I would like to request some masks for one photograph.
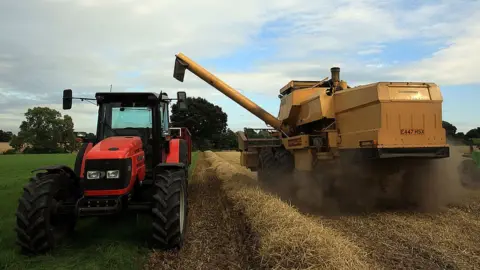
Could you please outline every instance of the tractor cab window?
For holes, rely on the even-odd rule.
[[[153,126],[153,121],[152,108],[144,104],[125,106],[120,103],[108,103],[103,105],[102,110],[103,118],[99,124],[100,124],[103,131],[103,138],[114,136],[137,136],[141,137],[143,142],[146,144],[151,137]]]
[[[145,107],[127,107],[123,108],[115,107],[112,110],[112,123],[111,125],[113,129],[132,128],[152,128],[152,113],[151,108]]]

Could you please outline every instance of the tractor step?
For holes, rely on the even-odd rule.
[[[77,210],[78,216],[89,216],[108,215],[117,214],[123,209],[121,197],[109,198],[86,198],[84,197],[78,201],[77,206]]]

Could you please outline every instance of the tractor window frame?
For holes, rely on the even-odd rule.
[[[160,114],[161,120],[162,136],[168,133],[169,127],[169,107],[167,102],[161,102],[160,105]]]

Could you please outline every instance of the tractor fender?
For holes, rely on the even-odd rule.
[[[78,177],[72,169],[66,165],[50,165],[52,166],[47,166],[41,167],[31,171],[31,173],[33,173],[39,171],[46,171],[49,173],[53,173],[61,171],[62,172],[68,175],[70,179],[72,179],[77,183],[79,179]]]
[[[94,144],[91,142],[85,142],[87,143],[83,143],[81,148],[78,153],[76,157],[74,168],[74,172],[79,178],[83,178],[84,169],[85,163],[85,158],[87,153],[92,149]]]
[[[155,166],[153,174],[153,178],[154,182],[157,178],[157,175],[160,174],[165,171],[172,170],[181,170],[186,172],[184,173],[187,173],[187,169],[188,167],[183,163],[160,163]]]
[[[179,168],[185,168],[186,166],[186,164],[184,163],[161,163],[156,166],[155,171],[164,169]]]

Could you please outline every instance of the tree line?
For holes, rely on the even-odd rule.
[[[25,114],[25,120],[20,123],[18,135],[12,132],[0,130],[0,142],[8,142],[13,149],[7,150],[6,154],[18,152],[29,153],[70,153],[76,151],[81,147],[81,143],[76,140],[76,132],[72,118],[68,115],[62,115],[59,111],[45,107],[35,107],[27,110]],[[187,127],[191,133],[193,150],[204,150],[208,149],[219,150],[234,150],[238,148],[237,136],[227,125],[228,116],[220,106],[212,104],[204,98],[196,97],[187,97],[188,111],[179,111],[177,104],[172,104],[172,113],[170,117],[171,127]],[[446,130],[448,137],[462,143],[469,144],[471,138],[480,138],[480,126],[465,133],[457,131],[457,127],[447,121],[443,121],[443,126]],[[269,137],[268,132],[263,131],[256,132],[252,130],[247,130],[247,137]],[[94,133],[88,133],[87,137],[95,137]]]
[[[81,147],[81,143],[76,140],[76,132],[72,118],[68,115],[63,115],[57,110],[45,107],[35,107],[27,110],[25,114],[25,120],[21,122],[18,134],[14,134],[10,131],[6,131],[0,130],[0,142],[8,142],[13,149],[5,151],[6,154],[12,154],[17,152],[28,153],[70,153],[76,151]],[[208,149],[221,150],[232,150],[237,148],[237,140],[236,135],[227,125],[228,116],[220,107],[209,102],[203,98],[188,97],[187,102],[189,108],[187,112],[180,112],[176,104],[172,104],[172,113],[170,117],[171,127],[187,127],[191,133],[192,137],[192,142],[194,150],[204,150]],[[94,133],[88,133],[87,137],[95,137]]]

